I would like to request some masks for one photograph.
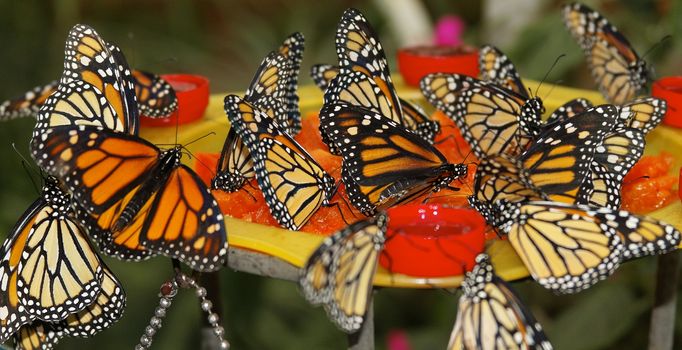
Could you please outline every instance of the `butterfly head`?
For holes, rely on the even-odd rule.
[[[212,189],[223,190],[229,192],[235,192],[239,190],[245,184],[246,178],[238,173],[227,172],[216,175],[212,182]]]
[[[468,165],[463,163],[454,164],[450,163],[445,164],[439,169],[440,175],[436,181],[436,185],[434,187],[434,191],[440,190],[442,188],[446,188],[453,180],[463,178],[467,176],[468,172]]]
[[[52,176],[47,176],[44,181],[42,189],[42,194],[45,201],[49,203],[52,207],[56,207],[65,209],[70,203],[70,196],[66,192],[62,190],[58,179]],[[57,211],[60,212],[65,212],[63,211]]]
[[[630,63],[629,68],[631,80],[633,86],[642,87],[646,85],[651,79],[654,76],[653,67],[649,67],[645,60],[639,59]]]

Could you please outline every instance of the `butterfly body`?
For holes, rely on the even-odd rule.
[[[158,192],[173,171],[179,166],[181,159],[181,148],[177,146],[173,148],[159,153],[159,159],[154,168],[149,171],[149,177],[139,189],[135,193],[127,204],[114,224],[112,228],[113,231],[119,231],[126,227],[135,217],[139,212],[143,206],[150,198],[154,193]]]

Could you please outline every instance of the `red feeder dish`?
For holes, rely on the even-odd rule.
[[[399,70],[404,79],[405,83],[412,86],[418,86],[421,79],[428,74],[440,72],[445,73],[456,73],[470,76],[477,77],[479,73],[478,60],[478,52],[475,48],[464,45],[458,46],[423,46],[399,49],[397,57]]]
[[[395,207],[387,210],[389,219],[386,236],[387,240],[379,261],[382,266],[391,272],[423,277],[439,277],[460,275],[467,271],[472,269],[475,264],[475,257],[484,250],[485,240],[484,233],[486,224],[482,216],[476,210],[461,208],[454,208],[431,204],[414,204]]]
[[[654,82],[652,86],[652,95],[655,97],[661,98],[666,100],[668,105],[667,111],[663,121],[664,124],[682,129],[682,76],[674,76],[672,77],[664,77]]]
[[[207,78],[198,75],[180,74],[171,74],[160,76],[164,79],[172,86],[175,91],[178,101],[178,110],[166,118],[151,118],[144,116],[140,116],[140,125],[145,127],[168,126],[173,126],[176,124],[186,124],[201,118],[209,102],[209,82]]]

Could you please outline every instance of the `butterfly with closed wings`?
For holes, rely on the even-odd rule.
[[[282,226],[292,230],[299,230],[322,205],[328,206],[337,189],[335,181],[310,155],[307,151],[282,129],[277,122],[266,113],[252,104],[234,95],[227,95],[225,99],[224,108],[232,127],[250,151],[253,161],[256,178],[272,215]]]
[[[285,128],[286,133],[294,137],[300,130],[301,122],[298,106],[297,83],[298,74],[304,46],[304,39],[301,33],[295,33],[286,38],[278,52],[271,52],[262,62],[245,94],[244,99],[259,108]],[[240,189],[246,181],[255,177],[255,172],[251,155],[248,148],[237,134],[234,128],[230,128],[217,164],[216,174],[212,181],[212,188],[230,192],[234,192]]]
[[[600,91],[609,102],[616,104],[623,104],[633,99],[645,86],[650,79],[649,72],[646,62],[639,57],[628,40],[605,18],[599,13],[580,3],[572,3],[564,6],[562,13],[564,22],[570,33],[578,42],[587,57],[587,63]]]
[[[313,305],[323,305],[330,319],[342,330],[348,333],[355,332],[362,326],[371,296],[374,275],[377,267],[380,253],[384,245],[388,216],[384,213],[380,213],[376,216],[354,223],[330,236],[313,252],[300,272],[299,283],[304,296]]]
[[[507,283],[495,274],[491,261],[487,254],[481,254],[476,257],[476,265],[472,271],[466,273],[466,277],[462,283],[463,294],[460,298],[457,310],[457,316],[447,349],[451,350],[500,349],[533,349],[550,350],[552,347],[540,325]]]
[[[32,322],[58,322],[91,306],[103,292],[103,288],[108,287],[106,276],[113,276],[90,244],[83,228],[73,216],[71,209],[71,196],[64,192],[55,178],[47,176],[39,199],[34,202],[21,217],[0,250],[0,342],[4,342],[21,328]],[[116,288],[121,289],[120,284],[115,280]],[[122,294],[118,302],[124,303]],[[122,312],[122,303],[117,309]]]

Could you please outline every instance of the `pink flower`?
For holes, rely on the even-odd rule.
[[[403,330],[390,330],[387,336],[387,350],[409,350],[411,349],[407,335],[407,333]]]
[[[441,17],[435,25],[434,36],[435,36],[434,41],[436,45],[444,45],[457,46],[462,44],[462,37],[466,27],[464,21],[459,17],[455,15],[446,15]]]

